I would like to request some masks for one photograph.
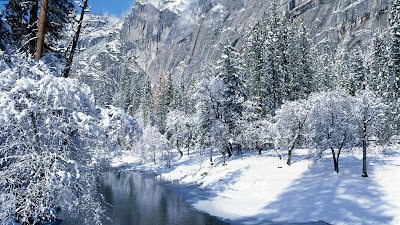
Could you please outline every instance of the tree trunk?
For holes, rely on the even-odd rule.
[[[338,161],[337,160],[335,152],[333,148],[331,148],[332,155],[334,164],[334,169],[336,173],[339,173]]]
[[[295,147],[296,143],[297,143],[300,136],[297,134],[296,134],[294,139],[289,148],[288,153],[288,158],[287,165],[291,165],[292,153]],[[301,129],[302,126],[301,125],[299,129]]]
[[[244,154],[242,152],[242,148],[241,144],[238,144],[237,147],[237,155],[242,154]]]
[[[29,29],[29,44],[28,42],[29,49],[29,53],[32,57],[35,53],[36,43],[36,39],[35,37],[37,36],[36,31],[37,33],[37,29],[38,15],[37,17],[38,9],[38,0],[32,0],[31,6],[29,14],[30,15],[29,26],[28,31]]]
[[[78,23],[78,27],[74,37],[71,49],[71,52],[67,60],[66,68],[65,68],[63,76],[64,78],[68,78],[70,71],[72,63],[76,49],[77,45],[78,45],[79,37],[81,30],[83,22],[83,20],[86,8],[88,7],[88,0],[85,0],[82,9]]]
[[[181,158],[183,157],[183,153],[180,149],[179,141],[178,140],[176,146],[178,151],[180,155],[180,159]]]
[[[289,165],[290,167],[291,163],[292,153],[293,149],[290,149],[288,152],[288,156],[287,165]]]
[[[257,144],[256,143],[256,147],[259,153],[259,155],[262,155],[262,147],[261,147]]]
[[[37,38],[35,53],[35,59],[39,59],[42,58],[43,54],[43,50],[45,34],[46,20],[48,8],[48,0],[41,0],[40,11],[38,23],[38,27]]]
[[[187,151],[187,155],[190,155],[190,146],[188,141],[186,144]]]
[[[223,166],[227,165],[226,164],[226,150],[222,152],[223,158]]]
[[[365,137],[364,136],[363,145],[363,172],[362,177],[368,177],[367,170],[367,142]]]
[[[227,150],[229,158],[232,157],[233,153],[233,148],[231,143],[229,142],[228,141],[228,146]]]
[[[210,147],[210,165],[213,165],[212,155],[212,151]]]

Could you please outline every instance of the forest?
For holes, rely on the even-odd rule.
[[[98,194],[96,181],[106,166],[121,152],[129,152],[142,164],[161,164],[168,168],[173,167],[175,162],[186,155],[207,156],[210,167],[214,166],[215,153],[222,154],[224,166],[230,157],[248,152],[255,152],[260,155],[272,151],[277,158],[291,165],[294,152],[299,149],[308,149],[307,158],[312,164],[318,162],[327,153],[331,155],[333,167],[325,168],[339,173],[341,154],[360,147],[363,153],[363,169],[359,175],[368,178],[367,155],[371,146],[389,146],[400,141],[400,0],[393,0],[390,25],[385,33],[376,33],[373,40],[364,45],[344,46],[334,49],[330,45],[318,46],[312,43],[306,24],[281,14],[276,1],[272,1],[270,8],[258,22],[249,28],[245,36],[245,48],[240,52],[235,49],[236,41],[226,40],[221,49],[221,57],[211,71],[191,78],[191,83],[184,79],[175,79],[172,73],[161,74],[156,84],[152,84],[149,73],[142,77],[133,76],[128,65],[124,65],[114,94],[103,92],[103,88],[93,88],[69,77],[74,55],[82,52],[77,48],[85,12],[89,12],[88,0],[76,2],[69,0],[37,1],[8,0],[0,17],[0,68],[0,223],[9,224],[11,220],[24,224],[34,224],[56,220],[61,208],[76,216],[84,216],[86,224],[100,224],[104,210],[100,203],[102,197]]]

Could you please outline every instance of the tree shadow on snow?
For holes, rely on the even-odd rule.
[[[335,224],[339,223],[350,224],[387,224],[391,222],[393,218],[384,214],[385,210],[390,207],[382,198],[384,194],[379,191],[379,185],[375,182],[373,177],[365,178],[361,178],[362,166],[362,161],[350,156],[341,158],[339,174],[334,173],[332,160],[325,159],[320,166],[311,169],[307,171],[299,178],[293,182],[289,188],[280,195],[276,201],[271,203],[264,208],[265,212],[255,216],[254,218],[246,218],[239,220],[233,221],[233,223],[244,224],[282,224],[280,223],[269,223],[264,221],[270,220],[275,221],[289,221],[306,223],[310,221],[329,221]],[[374,162],[368,166],[370,172],[374,171]],[[354,166],[354,162],[360,163]]]

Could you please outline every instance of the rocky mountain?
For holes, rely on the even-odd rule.
[[[76,58],[73,74],[94,88],[108,88],[111,95],[117,85],[123,67],[129,67],[137,77],[148,75],[154,84],[161,76],[171,73],[176,80],[182,77],[189,83],[194,77],[210,75],[210,69],[220,59],[222,46],[232,40],[239,52],[243,47],[246,32],[256,21],[260,19],[269,6],[269,0],[137,0],[131,12],[118,21],[113,23],[100,16],[92,16],[87,19],[86,31],[79,46],[88,48]],[[292,17],[297,21],[304,19],[310,31],[313,42],[319,46],[330,45],[333,49],[339,46],[350,48],[355,45],[367,45],[375,31],[386,32],[389,22],[391,0],[280,0],[280,10],[284,15]],[[97,80],[106,81],[107,85],[99,85]]]

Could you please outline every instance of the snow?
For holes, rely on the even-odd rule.
[[[150,4],[162,11],[168,10],[172,12],[177,13],[184,11],[188,5],[190,5],[191,2],[195,2],[192,0],[138,0],[136,1],[142,5],[145,5]]]
[[[194,191],[188,191],[187,202],[197,209],[232,222],[242,224],[264,224],[268,221],[281,222],[296,222],[323,221],[332,224],[400,224],[400,193],[397,189],[400,185],[400,146],[393,154],[385,155],[376,149],[368,155],[369,167],[369,178],[362,178],[362,151],[356,150],[342,154],[340,161],[340,174],[335,174],[331,155],[327,154],[323,159],[316,164],[312,164],[306,158],[309,150],[295,150],[292,166],[286,165],[286,160],[280,160],[273,151],[265,152],[260,156],[252,152],[230,158],[226,166],[222,166],[222,158],[219,154],[213,155],[214,165],[210,167],[208,156],[202,155],[200,162],[198,154],[192,151],[190,156],[184,155],[182,159],[177,159],[170,170],[162,164],[151,164],[140,165],[138,160],[129,152],[124,152],[114,159],[113,167],[124,166],[139,171],[148,171],[156,173],[163,179],[184,184],[199,184],[198,188]],[[200,198],[201,192],[206,192]]]

